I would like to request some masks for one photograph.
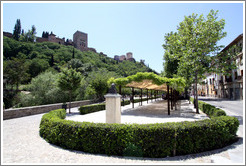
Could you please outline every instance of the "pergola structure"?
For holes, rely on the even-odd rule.
[[[183,78],[168,78],[159,76],[153,73],[149,73],[145,72],[147,73],[138,73],[134,75],[123,78],[119,78],[115,79],[116,78],[110,78],[108,82],[109,84],[114,83],[118,86],[119,86],[119,92],[121,95],[121,88],[123,87],[127,87],[132,88],[132,97],[133,95],[134,96],[134,88],[142,89],[141,90],[141,106],[142,104],[142,90],[145,89],[147,90],[147,95],[149,89],[151,92],[151,98],[152,96],[152,90],[155,90],[155,98],[156,96],[156,92],[163,91],[167,92],[167,95],[168,115],[170,115],[170,101],[171,103],[171,109],[173,109],[173,105],[175,105],[177,100],[177,93],[183,91],[185,86],[185,82]],[[134,109],[134,97],[133,98],[133,102],[132,103]],[[147,103],[148,101],[148,94],[147,96]]]

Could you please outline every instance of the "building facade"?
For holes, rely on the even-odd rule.
[[[206,74],[206,79],[203,80],[204,84],[198,86],[198,95],[202,95],[221,98],[227,98],[233,100],[243,100],[243,73],[244,75],[243,68],[244,70],[243,63],[243,33],[236,38],[228,45],[221,51],[222,55],[230,48],[234,45],[237,45],[240,50],[238,50],[239,54],[237,55],[235,60],[237,65],[237,69],[232,70],[230,74],[232,75],[228,76],[225,76],[221,74],[209,73],[211,74]]]

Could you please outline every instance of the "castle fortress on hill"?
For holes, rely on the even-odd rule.
[[[73,41],[67,39],[65,42],[65,38],[62,38],[56,37],[56,35],[52,33],[48,35],[48,38],[41,37],[37,37],[36,40],[36,42],[52,42],[64,45],[71,45],[80,50],[81,51],[91,51],[96,52],[96,49],[88,47],[88,34],[85,33],[80,31],[76,31],[73,35]]]
[[[62,38],[56,37],[56,35],[51,32],[47,37],[36,37],[36,42],[52,42],[57,43],[63,45],[69,45],[73,46],[81,51],[91,51],[96,52],[96,50],[97,49],[88,47],[88,34],[77,30],[73,35],[73,40],[69,39],[66,40],[66,42],[64,37]],[[135,62],[135,60],[133,57],[132,51],[125,54],[127,55],[120,55],[122,56],[116,55],[114,56],[114,60],[119,61],[121,62],[126,60]],[[8,37],[12,38],[12,34],[8,32],[3,32],[3,35]],[[99,54],[104,56],[108,56],[101,52]],[[143,63],[145,62],[141,58],[140,62]]]

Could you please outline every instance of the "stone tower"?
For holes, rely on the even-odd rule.
[[[85,33],[78,31],[76,31],[73,35],[73,40],[75,48],[79,49],[79,50],[83,51],[88,49],[88,35]]]
[[[126,58],[128,60],[130,59],[133,58],[132,52],[129,52],[125,54],[127,55]]]

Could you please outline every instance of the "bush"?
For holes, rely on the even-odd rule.
[[[238,127],[239,126],[238,119],[234,117],[224,116],[220,116],[222,117],[211,118],[213,119],[208,119],[200,121],[192,122],[184,122],[178,123],[177,131],[178,135],[176,138],[177,144],[177,150],[176,148],[177,155],[189,154],[193,153],[197,153],[224,147],[233,141],[234,141]]]
[[[236,134],[239,124],[238,119],[234,117],[224,116],[216,117],[209,119],[199,121],[191,122],[164,123],[148,124],[112,124],[100,123],[80,122],[76,122],[68,120],[64,120],[66,112],[63,108],[58,110],[55,110],[43,115],[40,125],[40,136],[47,140],[50,143],[69,149],[80,150],[85,152],[112,155],[122,155],[150,157],[165,157],[174,155],[175,150],[177,155],[197,153],[222,147],[226,146],[236,138]]]
[[[211,118],[213,117],[226,116],[226,115],[225,111],[221,110],[222,109],[216,108],[216,107],[204,102],[198,100],[198,108],[206,114]],[[192,97],[190,98],[193,103],[194,101],[194,100]]]
[[[103,104],[99,104],[85,105],[80,107],[79,110],[81,115],[87,114],[90,113],[99,111],[104,110],[105,110],[105,103],[101,103]]]

